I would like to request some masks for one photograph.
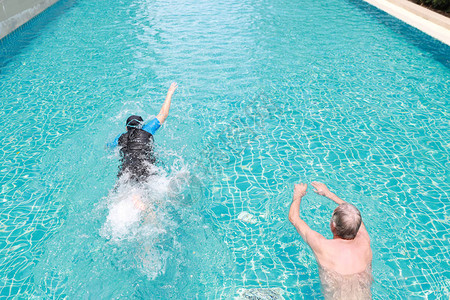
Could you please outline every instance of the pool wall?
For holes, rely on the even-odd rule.
[[[59,0],[24,0],[20,1],[14,0],[0,0],[0,39],[1,39],[19,27],[27,22],[50,6],[57,2]]]

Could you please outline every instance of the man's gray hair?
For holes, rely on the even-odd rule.
[[[341,203],[334,211],[332,217],[332,221],[336,231],[336,233],[340,238],[350,240],[355,238],[358,231],[360,227],[362,221],[360,212],[354,205],[347,203]]]

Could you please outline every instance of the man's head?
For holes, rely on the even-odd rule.
[[[355,238],[358,231],[360,227],[362,221],[360,212],[354,205],[347,203],[341,203],[334,211],[331,220],[331,227],[334,234],[343,239],[351,240]]]
[[[141,116],[133,115],[129,117],[126,122],[126,126],[127,130],[129,130],[133,128],[141,128],[143,120]]]

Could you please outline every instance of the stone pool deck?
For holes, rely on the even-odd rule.
[[[422,31],[427,34],[450,46],[450,18],[444,16],[407,0],[363,0],[383,11]]]

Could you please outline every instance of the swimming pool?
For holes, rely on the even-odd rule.
[[[294,182],[324,181],[338,195],[360,207],[372,240],[374,284],[373,299],[440,298],[449,297],[449,150],[450,48],[357,0],[299,1],[149,1],[63,0],[2,42],[0,77],[1,90],[0,117],[3,125],[0,134],[2,156],[0,218],[0,288],[2,297],[73,298],[228,299],[260,287],[288,299],[322,298],[317,268],[312,254],[286,219]],[[143,222],[120,201],[129,190],[114,191],[119,156],[104,146],[123,130],[126,116],[137,112],[147,119],[157,113],[172,79],[179,83],[167,124],[155,136],[162,175],[145,189],[156,206],[157,225]],[[302,204],[306,221],[314,229],[330,238],[326,225],[334,205],[310,191]]]

